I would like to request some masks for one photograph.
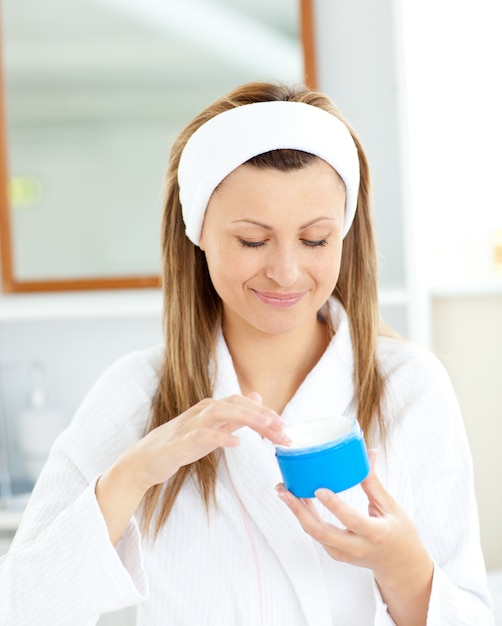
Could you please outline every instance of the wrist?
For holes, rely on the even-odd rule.
[[[375,580],[381,589],[386,589],[392,592],[402,591],[403,587],[411,588],[424,588],[431,585],[434,567],[433,561],[426,552],[422,557],[404,565],[391,571],[374,571]]]
[[[130,454],[127,453],[119,457],[103,476],[120,491],[127,494],[128,499],[132,500],[135,499],[139,503],[145,494],[152,485],[141,475],[141,471],[135,466],[134,461]]]
[[[434,564],[428,553],[424,550],[423,556],[402,567],[396,569],[391,572],[374,572],[375,580],[390,614],[397,625],[404,626],[410,624],[425,624],[432,587]]]
[[[117,544],[140,503],[143,495],[140,490],[132,486],[118,466],[115,464],[98,479],[95,490],[96,498],[106,523],[111,541],[115,545]]]

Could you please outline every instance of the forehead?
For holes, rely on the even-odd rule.
[[[255,161],[242,164],[225,177],[212,194],[229,191],[243,192],[253,188],[257,190],[264,185],[271,188],[275,186],[308,186],[314,184],[316,179],[320,184],[334,189],[339,188],[345,190],[345,184],[334,168],[316,156],[313,161],[299,167],[284,167],[280,165],[276,167],[266,166],[264,161]]]
[[[320,159],[316,159],[310,165],[300,168],[284,171],[268,167],[258,167],[248,164],[241,165],[225,178],[212,195],[208,205],[207,215],[216,214],[230,218],[243,216],[250,217],[257,214],[264,215],[292,216],[296,213],[303,215],[318,211],[327,212],[336,215],[345,209],[345,190],[344,183],[332,167]]]

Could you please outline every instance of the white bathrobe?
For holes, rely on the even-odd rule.
[[[39,479],[9,554],[0,563],[0,626],[92,626],[101,614],[138,603],[138,626],[387,626],[392,624],[370,570],[336,562],[302,530],[295,517],[277,497],[274,487],[281,480],[272,444],[247,428],[239,430],[240,446],[225,450],[220,464],[216,507],[207,515],[195,483],[187,482],[167,523],[155,543],[141,537],[136,519],[132,519],[117,548],[112,547],[94,492],[96,479],[124,449],[143,435],[156,386],[163,347],[127,355],[104,373],[86,398],[68,429],[60,436]],[[438,360],[425,350],[393,339],[381,338],[377,351],[387,382],[384,412],[390,426],[386,448],[380,446],[376,470],[386,487],[414,519],[422,539],[436,563],[427,625],[432,626],[483,626],[493,624],[480,542],[470,456],[460,413],[450,382]],[[282,416],[291,424],[320,417],[354,414],[353,357],[347,318],[339,303],[331,302],[336,333],[327,350],[287,406]],[[217,398],[241,392],[225,341],[220,335],[217,351]],[[341,494],[344,499],[359,510],[367,512],[367,500],[359,485]],[[331,523],[338,522],[319,506]]]

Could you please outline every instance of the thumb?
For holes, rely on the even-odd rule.
[[[367,452],[370,466],[370,470],[366,478],[362,481],[361,485],[368,496],[369,496],[375,487],[378,491],[378,483],[381,484],[378,478],[375,470],[376,466],[376,462],[378,451],[375,449],[368,449]]]
[[[365,480],[361,482],[361,486],[368,498],[369,503],[368,508],[370,516],[379,517],[392,510],[394,506],[395,502],[393,498],[385,488],[375,472],[377,453],[377,449],[368,449],[368,456],[370,463],[370,471]]]
[[[370,472],[374,472],[374,471],[376,465],[376,461],[378,453],[378,449],[372,448],[367,450],[368,457],[370,464]]]
[[[371,494],[376,495],[378,492],[379,484],[381,484],[376,474],[375,468],[376,466],[376,460],[378,451],[375,449],[368,449],[367,452],[370,465],[370,470],[367,476],[361,483],[363,489],[371,502]]]

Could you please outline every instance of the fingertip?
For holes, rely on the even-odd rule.
[[[279,435],[278,439],[278,443],[282,446],[288,447],[293,443],[291,438],[285,433],[281,432]]]
[[[320,488],[315,491],[314,495],[321,503],[325,504],[330,501],[331,494],[330,490],[329,490],[325,488]]]
[[[381,482],[377,473],[376,472],[376,462],[377,450],[371,449],[373,450],[368,450],[368,456],[370,463],[370,469],[367,475],[361,483],[363,490],[368,494],[376,489],[379,489],[381,485]]]
[[[373,471],[375,466],[378,453],[378,450],[374,448],[371,448],[367,450],[368,458],[370,465],[372,471]]]
[[[261,396],[258,392],[252,391],[248,396],[248,398],[257,403],[262,404],[263,401]]]
[[[224,444],[225,447],[234,447],[238,446],[240,442],[240,439],[237,435],[229,434]]]
[[[291,500],[291,495],[286,489],[283,483],[278,483],[275,488],[277,493],[277,494],[280,499],[286,503],[289,503]]]

